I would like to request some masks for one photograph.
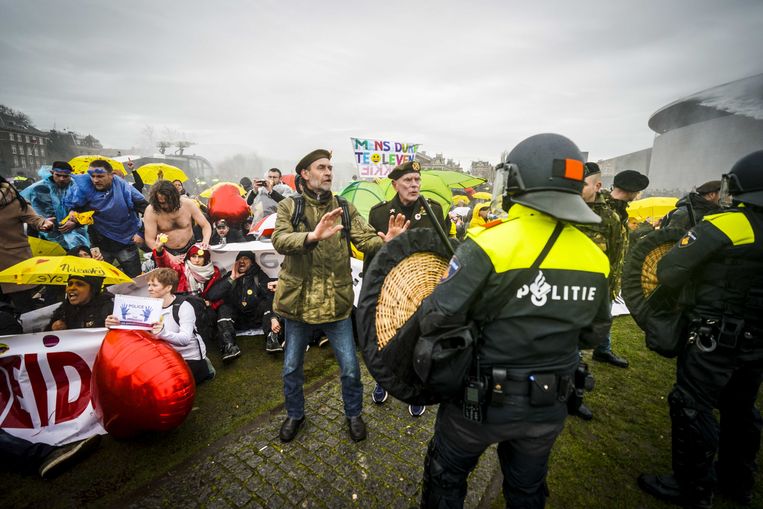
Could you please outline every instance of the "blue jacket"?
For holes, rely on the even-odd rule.
[[[68,210],[86,211],[95,210],[93,229],[99,234],[122,244],[132,244],[132,238],[139,230],[141,223],[136,211],[145,209],[146,201],[142,194],[122,178],[115,175],[110,189],[103,191],[98,191],[93,185],[89,175],[73,175],[73,180],[76,186],[74,192],[64,197],[64,207]]]

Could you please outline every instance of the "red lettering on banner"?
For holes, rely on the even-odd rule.
[[[21,356],[10,356],[8,357],[0,358],[0,390],[0,411],[5,411],[10,405],[10,408],[0,427],[5,428],[33,428],[30,414],[19,404],[23,400],[23,396],[15,374],[20,369],[21,363]]]
[[[24,355],[25,366],[30,382],[32,388],[40,419],[40,426],[46,426],[49,424],[49,417],[47,391],[47,385],[41,371],[38,361],[36,352]]]
[[[53,352],[48,355],[48,361],[56,383],[56,424],[75,419],[85,410],[91,399],[91,371],[84,359],[72,352]],[[80,391],[73,403],[68,400],[70,383],[64,368],[68,366],[74,368],[80,377]]]

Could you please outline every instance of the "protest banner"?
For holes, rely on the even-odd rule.
[[[57,446],[81,440],[93,435],[106,433],[96,418],[91,399],[91,383],[93,363],[106,333],[105,328],[36,333],[11,336],[0,336],[0,427],[8,433],[31,442],[40,442]]]
[[[414,144],[373,139],[351,138],[352,145],[355,162],[358,168],[358,174],[361,179],[370,179],[386,177],[394,167],[413,160],[421,144]]]

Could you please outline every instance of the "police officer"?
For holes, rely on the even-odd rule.
[[[763,214],[763,151],[757,151],[739,160],[723,178],[723,187],[727,189],[735,207],[725,212],[708,215],[682,238],[658,263],[657,274],[660,284],[673,288],[682,288],[682,295],[693,295],[684,313],[689,320],[687,339],[678,356],[676,382],[668,397],[672,427],[672,475],[640,475],[639,486],[655,497],[689,507],[711,508],[716,478],[721,492],[740,504],[751,504],[755,465],[763,422],[755,404],[763,373]],[[720,430],[713,414],[715,407],[720,411]]]
[[[420,309],[422,335],[455,329],[473,321],[482,332],[476,352],[474,369],[464,388],[462,401],[445,402],[439,408],[434,433],[426,455],[421,507],[462,507],[467,488],[467,478],[485,448],[498,442],[498,455],[504,475],[504,493],[508,507],[543,508],[547,491],[545,481],[549,454],[567,415],[566,400],[572,388],[572,377],[579,363],[578,348],[598,344],[603,334],[592,325],[601,321],[606,329],[609,313],[607,282],[609,263],[603,252],[571,223],[594,223],[600,221],[580,197],[583,181],[583,157],[575,143],[558,134],[540,134],[518,143],[498,169],[506,173],[504,193],[514,201],[506,219],[493,226],[471,231],[450,262],[449,271]]]
[[[394,168],[388,175],[396,192],[395,196],[390,201],[377,204],[369,211],[369,223],[378,231],[386,234],[390,218],[400,213],[404,214],[406,219],[410,221],[410,228],[419,228],[423,227],[434,228],[433,220],[439,222],[445,232],[449,232],[449,226],[445,220],[441,206],[435,201],[427,200],[435,217],[431,217],[421,202],[423,198],[420,193],[421,187],[420,163],[416,161],[410,161]],[[372,394],[372,399],[377,405],[385,402],[388,396],[387,391],[377,384]],[[419,405],[408,405],[409,414],[415,417],[422,416],[427,407]],[[366,256],[364,260],[364,272],[370,264],[372,256]]]

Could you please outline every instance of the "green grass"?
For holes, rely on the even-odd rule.
[[[551,495],[546,506],[551,509],[578,508],[667,508],[676,506],[665,504],[642,492],[635,482],[640,473],[666,473],[671,471],[671,439],[667,397],[675,379],[675,360],[664,358],[646,349],[643,339],[643,334],[630,317],[618,317],[613,325],[613,351],[629,360],[631,368],[623,369],[590,360],[590,351],[585,356],[596,379],[596,386],[593,392],[586,394],[585,402],[594,412],[594,420],[586,422],[574,417],[568,418],[563,432],[555,444],[550,461],[548,482]],[[758,472],[754,503],[763,504],[763,476]],[[720,497],[716,497],[714,508],[728,508],[737,507]],[[505,506],[500,492],[491,507],[496,508]]]
[[[281,374],[283,354],[268,355],[264,351],[264,338],[239,338],[243,354],[230,365],[223,365],[215,347],[209,347],[210,357],[217,370],[217,377],[198,388],[193,410],[183,425],[174,431],[162,434],[149,434],[122,442],[105,435],[98,451],[73,469],[50,481],[42,481],[36,476],[4,472],[4,488],[0,497],[0,507],[44,507],[48,508],[89,506],[112,507],[132,492],[162,475],[224,436],[242,429],[261,415],[276,408],[283,403]],[[330,348],[320,349],[316,347],[307,352],[305,359],[306,390],[326,376],[337,373],[336,362]],[[13,465],[5,465],[5,471],[12,471]],[[279,430],[273,429],[273,437]]]

